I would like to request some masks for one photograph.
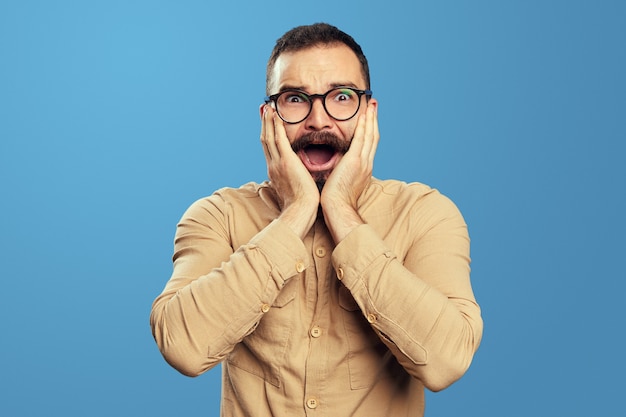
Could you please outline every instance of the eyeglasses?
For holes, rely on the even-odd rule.
[[[283,121],[289,124],[296,124],[301,122],[307,118],[311,113],[314,99],[317,98],[321,99],[325,110],[329,116],[338,121],[343,121],[348,120],[355,116],[360,108],[361,98],[364,94],[368,98],[372,96],[372,90],[361,90],[350,87],[336,87],[323,94],[308,94],[300,90],[294,89],[288,89],[276,94],[265,97],[265,103],[274,102],[278,114]]]

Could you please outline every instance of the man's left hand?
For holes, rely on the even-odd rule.
[[[338,243],[357,226],[364,223],[359,214],[357,204],[359,198],[371,180],[373,168],[373,163],[380,135],[379,134],[377,116],[377,103],[374,101],[369,103],[365,114],[359,116],[353,139],[350,148],[330,174],[323,188],[320,201],[326,223],[336,243]]]

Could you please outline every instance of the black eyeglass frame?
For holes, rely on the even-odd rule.
[[[267,104],[273,101],[276,106],[276,110],[280,118],[287,124],[296,124],[305,120],[311,114],[313,107],[313,100],[317,98],[321,99],[323,107],[328,115],[335,120],[340,121],[345,121],[354,117],[359,111],[361,103],[361,98],[364,94],[368,100],[373,95],[372,91],[368,89],[362,90],[351,87],[344,86],[340,86],[331,89],[323,94],[310,94],[298,89],[287,89],[275,94],[265,97],[263,101]],[[355,92],[358,96],[358,104],[356,110],[350,117],[344,118],[338,118],[330,114],[326,106],[326,98],[330,93],[340,89],[347,89]],[[286,93],[297,93],[302,95],[307,98],[308,102],[310,103],[308,113],[300,120],[295,122],[286,120],[281,114],[278,105],[277,100],[281,95]]]

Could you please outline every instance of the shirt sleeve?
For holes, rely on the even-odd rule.
[[[247,334],[251,333],[288,280],[306,268],[308,259],[304,245],[297,235],[279,220],[275,220],[254,235],[247,244],[233,250],[228,230],[228,205],[219,197],[213,196],[193,204],[183,216],[177,228],[175,244],[173,273],[164,290],[153,303],[150,319],[153,335],[161,352],[168,363],[185,375],[196,376],[218,364]],[[242,224],[238,227],[254,227]]]
[[[483,324],[472,290],[469,277],[469,238],[464,220],[452,202],[438,194],[437,204],[426,214],[436,213],[423,230],[414,230],[411,225],[419,222],[407,222],[409,249],[401,260],[377,233],[374,227],[367,224],[359,226],[338,244],[333,254],[333,264],[338,277],[349,290],[367,320],[406,370],[431,390],[437,391],[447,387],[463,375],[468,368],[481,339]],[[424,215],[417,210],[415,216]]]

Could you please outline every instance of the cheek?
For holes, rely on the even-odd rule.
[[[294,125],[284,124],[286,134],[288,139],[290,143],[293,143],[295,139],[299,137],[302,133],[299,133],[299,129],[298,125]]]
[[[339,127],[340,132],[341,130],[341,135],[344,140],[348,140],[350,141],[353,139],[354,133],[356,129],[356,122],[352,122],[352,120],[344,122]]]

